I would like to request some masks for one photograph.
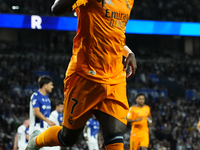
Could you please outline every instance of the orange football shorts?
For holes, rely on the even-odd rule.
[[[106,84],[97,83],[82,77],[76,73],[73,73],[72,75],[65,78],[64,83],[65,87],[64,92],[64,98],[65,96],[64,102],[63,125],[68,128],[71,129],[76,129],[80,128],[84,126],[86,122],[94,111],[96,109],[108,114],[114,117],[125,124],[127,124],[127,120],[125,119],[127,115],[129,108],[129,107],[126,94],[126,82],[112,85]]]
[[[142,136],[136,137],[133,135],[131,135],[130,140],[130,150],[137,150],[141,148],[139,147],[145,146],[147,149],[149,146],[149,134],[148,133],[144,133]]]

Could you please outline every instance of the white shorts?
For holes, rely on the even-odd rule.
[[[93,138],[94,137],[89,137],[87,142],[86,140],[87,146],[88,144],[88,149],[91,150],[99,150],[98,142],[97,139]]]

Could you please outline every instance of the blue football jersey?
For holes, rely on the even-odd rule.
[[[47,128],[46,125],[47,127],[46,123],[47,124],[46,122],[40,119],[36,116],[35,115],[33,109],[35,108],[39,108],[41,113],[47,118],[49,117],[51,110],[51,103],[49,98],[46,94],[45,96],[43,95],[38,91],[36,92],[34,92],[31,97],[30,104],[30,130],[29,128],[30,134],[36,129],[33,129],[36,125],[40,127],[41,128]],[[45,127],[44,126],[45,123]]]
[[[87,122],[86,124],[88,128],[90,128],[91,133],[90,131],[91,136],[95,137],[96,139],[99,131],[100,126],[98,121],[92,118],[90,118]]]

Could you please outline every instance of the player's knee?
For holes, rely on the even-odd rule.
[[[104,146],[111,144],[118,143],[123,143],[123,134],[120,132],[116,133],[115,133],[104,139]]]
[[[67,137],[60,131],[59,130],[58,136],[59,142],[65,147],[69,147],[74,145],[77,141],[73,140],[74,141],[69,140],[70,138],[71,137]]]

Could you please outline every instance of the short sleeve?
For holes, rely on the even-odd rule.
[[[130,107],[129,111],[127,115],[127,119],[132,119],[132,111],[133,107]]]
[[[33,109],[34,108],[40,107],[40,103],[38,99],[34,97],[31,101]]]
[[[19,127],[17,131],[17,134],[22,134],[24,131],[22,127]]]
[[[86,123],[87,126],[90,127],[92,123],[92,120],[90,118]]]

